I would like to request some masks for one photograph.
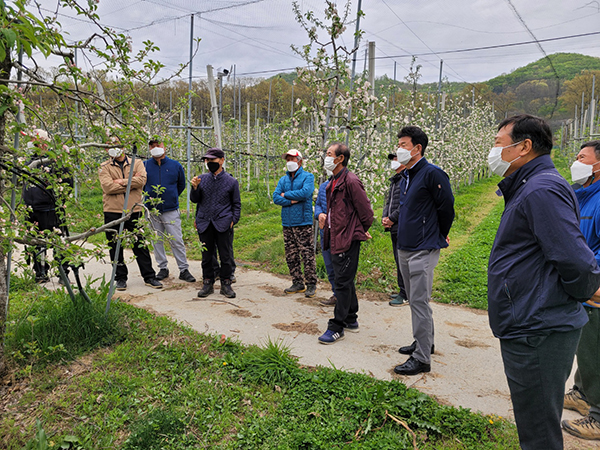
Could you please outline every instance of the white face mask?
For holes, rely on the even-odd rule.
[[[296,161],[289,161],[286,163],[286,167],[287,171],[292,172],[298,171],[299,165]]]
[[[324,161],[324,168],[333,172],[339,163],[334,163],[335,157],[327,156]]]
[[[390,166],[393,171],[396,171],[401,165],[401,163],[397,161],[391,161]]]
[[[327,176],[329,177],[333,176],[333,172],[331,170],[327,169],[325,169]]]
[[[150,152],[152,156],[158,158],[163,156],[165,152],[164,148],[158,146],[151,149]]]
[[[112,148],[108,150],[108,152],[109,156],[113,158],[117,158],[121,156],[123,153],[123,149],[121,148]]]
[[[493,147],[490,151],[488,155],[488,164],[491,171],[496,175],[503,176],[509,168],[512,163],[521,158],[520,156],[509,162],[502,160],[502,149],[507,148],[517,145],[523,141],[518,142],[504,147]]]
[[[403,165],[405,165],[409,163],[413,156],[412,153],[414,146],[412,150],[408,150],[403,148],[398,148],[396,154],[397,152],[397,162]]]
[[[570,169],[573,183],[582,184],[582,185],[594,174],[593,167],[594,165],[598,164],[598,162],[591,165],[585,164],[577,160],[572,164]]]

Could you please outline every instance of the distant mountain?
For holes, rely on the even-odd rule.
[[[572,79],[586,70],[600,70],[600,58],[574,53],[556,53],[517,69],[510,73],[501,75],[491,79],[485,83],[496,93],[503,92],[510,88],[516,89],[521,84],[527,81],[536,80],[554,80],[556,76],[548,60],[550,59],[561,82]]]

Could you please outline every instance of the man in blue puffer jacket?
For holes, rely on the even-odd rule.
[[[312,198],[314,190],[314,176],[302,169],[302,154],[297,150],[290,150],[282,156],[286,159],[287,173],[280,179],[273,195],[273,202],[282,207],[281,217],[282,221],[286,261],[292,277],[292,286],[283,291],[287,294],[305,292],[305,297],[314,297],[316,293],[316,286],[317,282],[313,235],[313,217]],[[304,262],[304,278],[302,273],[301,262]]]
[[[150,199],[159,198],[160,202],[148,206],[151,210],[150,219],[152,226],[159,233],[159,238],[154,244],[154,253],[159,269],[156,279],[161,280],[167,278],[169,274],[167,257],[165,251],[164,243],[165,237],[169,242],[180,272],[179,279],[189,282],[195,282],[196,280],[189,271],[189,266],[186,255],[186,249],[183,241],[179,205],[179,197],[185,188],[185,174],[182,166],[179,162],[166,157],[164,144],[157,140],[149,140],[149,147],[152,158],[144,162],[147,174],[147,180],[144,188],[145,196]]]

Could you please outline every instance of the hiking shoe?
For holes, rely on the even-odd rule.
[[[314,297],[316,293],[316,285],[312,284],[308,284],[305,291],[305,297],[310,298]]]
[[[147,280],[145,280],[145,285],[149,286],[155,289],[162,289],[163,287],[162,283],[161,283],[155,278],[151,278]]]
[[[561,422],[563,430],[579,438],[591,440],[600,440],[600,422],[599,422],[589,415],[588,415],[580,419],[574,420],[564,420]]]
[[[236,283],[237,279],[236,280],[235,274],[232,273],[231,277],[230,278],[232,284],[235,283]]]
[[[321,299],[318,303],[322,306],[335,306],[337,299],[335,295],[333,295],[328,299]]]
[[[51,280],[50,279],[47,275],[36,275],[35,278],[35,282],[38,284],[42,284],[46,283]]]
[[[409,301],[401,296],[399,293],[395,298],[388,302],[390,306],[396,307],[408,305]]]
[[[231,280],[221,280],[221,284],[220,293],[228,298],[235,298],[236,294],[231,287]]]
[[[399,292],[393,292],[389,294],[390,298],[392,299],[396,298],[399,294]]]
[[[306,291],[304,284],[297,284],[293,284],[288,288],[284,290],[284,293],[287,294],[301,293]]]
[[[212,280],[204,280],[202,289],[198,292],[197,296],[201,298],[207,297],[209,295],[213,293],[214,293],[213,282]]]
[[[345,331],[352,332],[356,333],[359,332],[359,325],[358,321],[353,322],[355,323],[344,323],[344,325],[343,326]]]
[[[179,277],[179,279],[184,281],[192,283],[197,281],[196,280],[195,277],[190,273],[188,269],[184,269],[186,270],[181,271]]]
[[[167,269],[160,269],[155,278],[157,279],[155,280],[161,280],[166,279],[169,275],[169,270]]]
[[[579,412],[583,416],[587,416],[589,413],[590,406],[583,396],[581,392],[577,389],[571,389],[565,394],[564,399],[564,404],[563,408]]]
[[[318,338],[319,343],[327,345],[335,343],[337,341],[344,339],[344,333],[343,331],[339,332],[335,332],[331,330],[328,329],[323,335]]]
[[[119,291],[125,291],[127,287],[127,283],[126,280],[116,280],[116,290]]]

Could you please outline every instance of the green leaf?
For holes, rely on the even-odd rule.
[[[8,45],[7,47],[11,49],[14,45],[16,41],[17,37],[16,33],[13,30],[9,29],[3,29],[2,32]]]

